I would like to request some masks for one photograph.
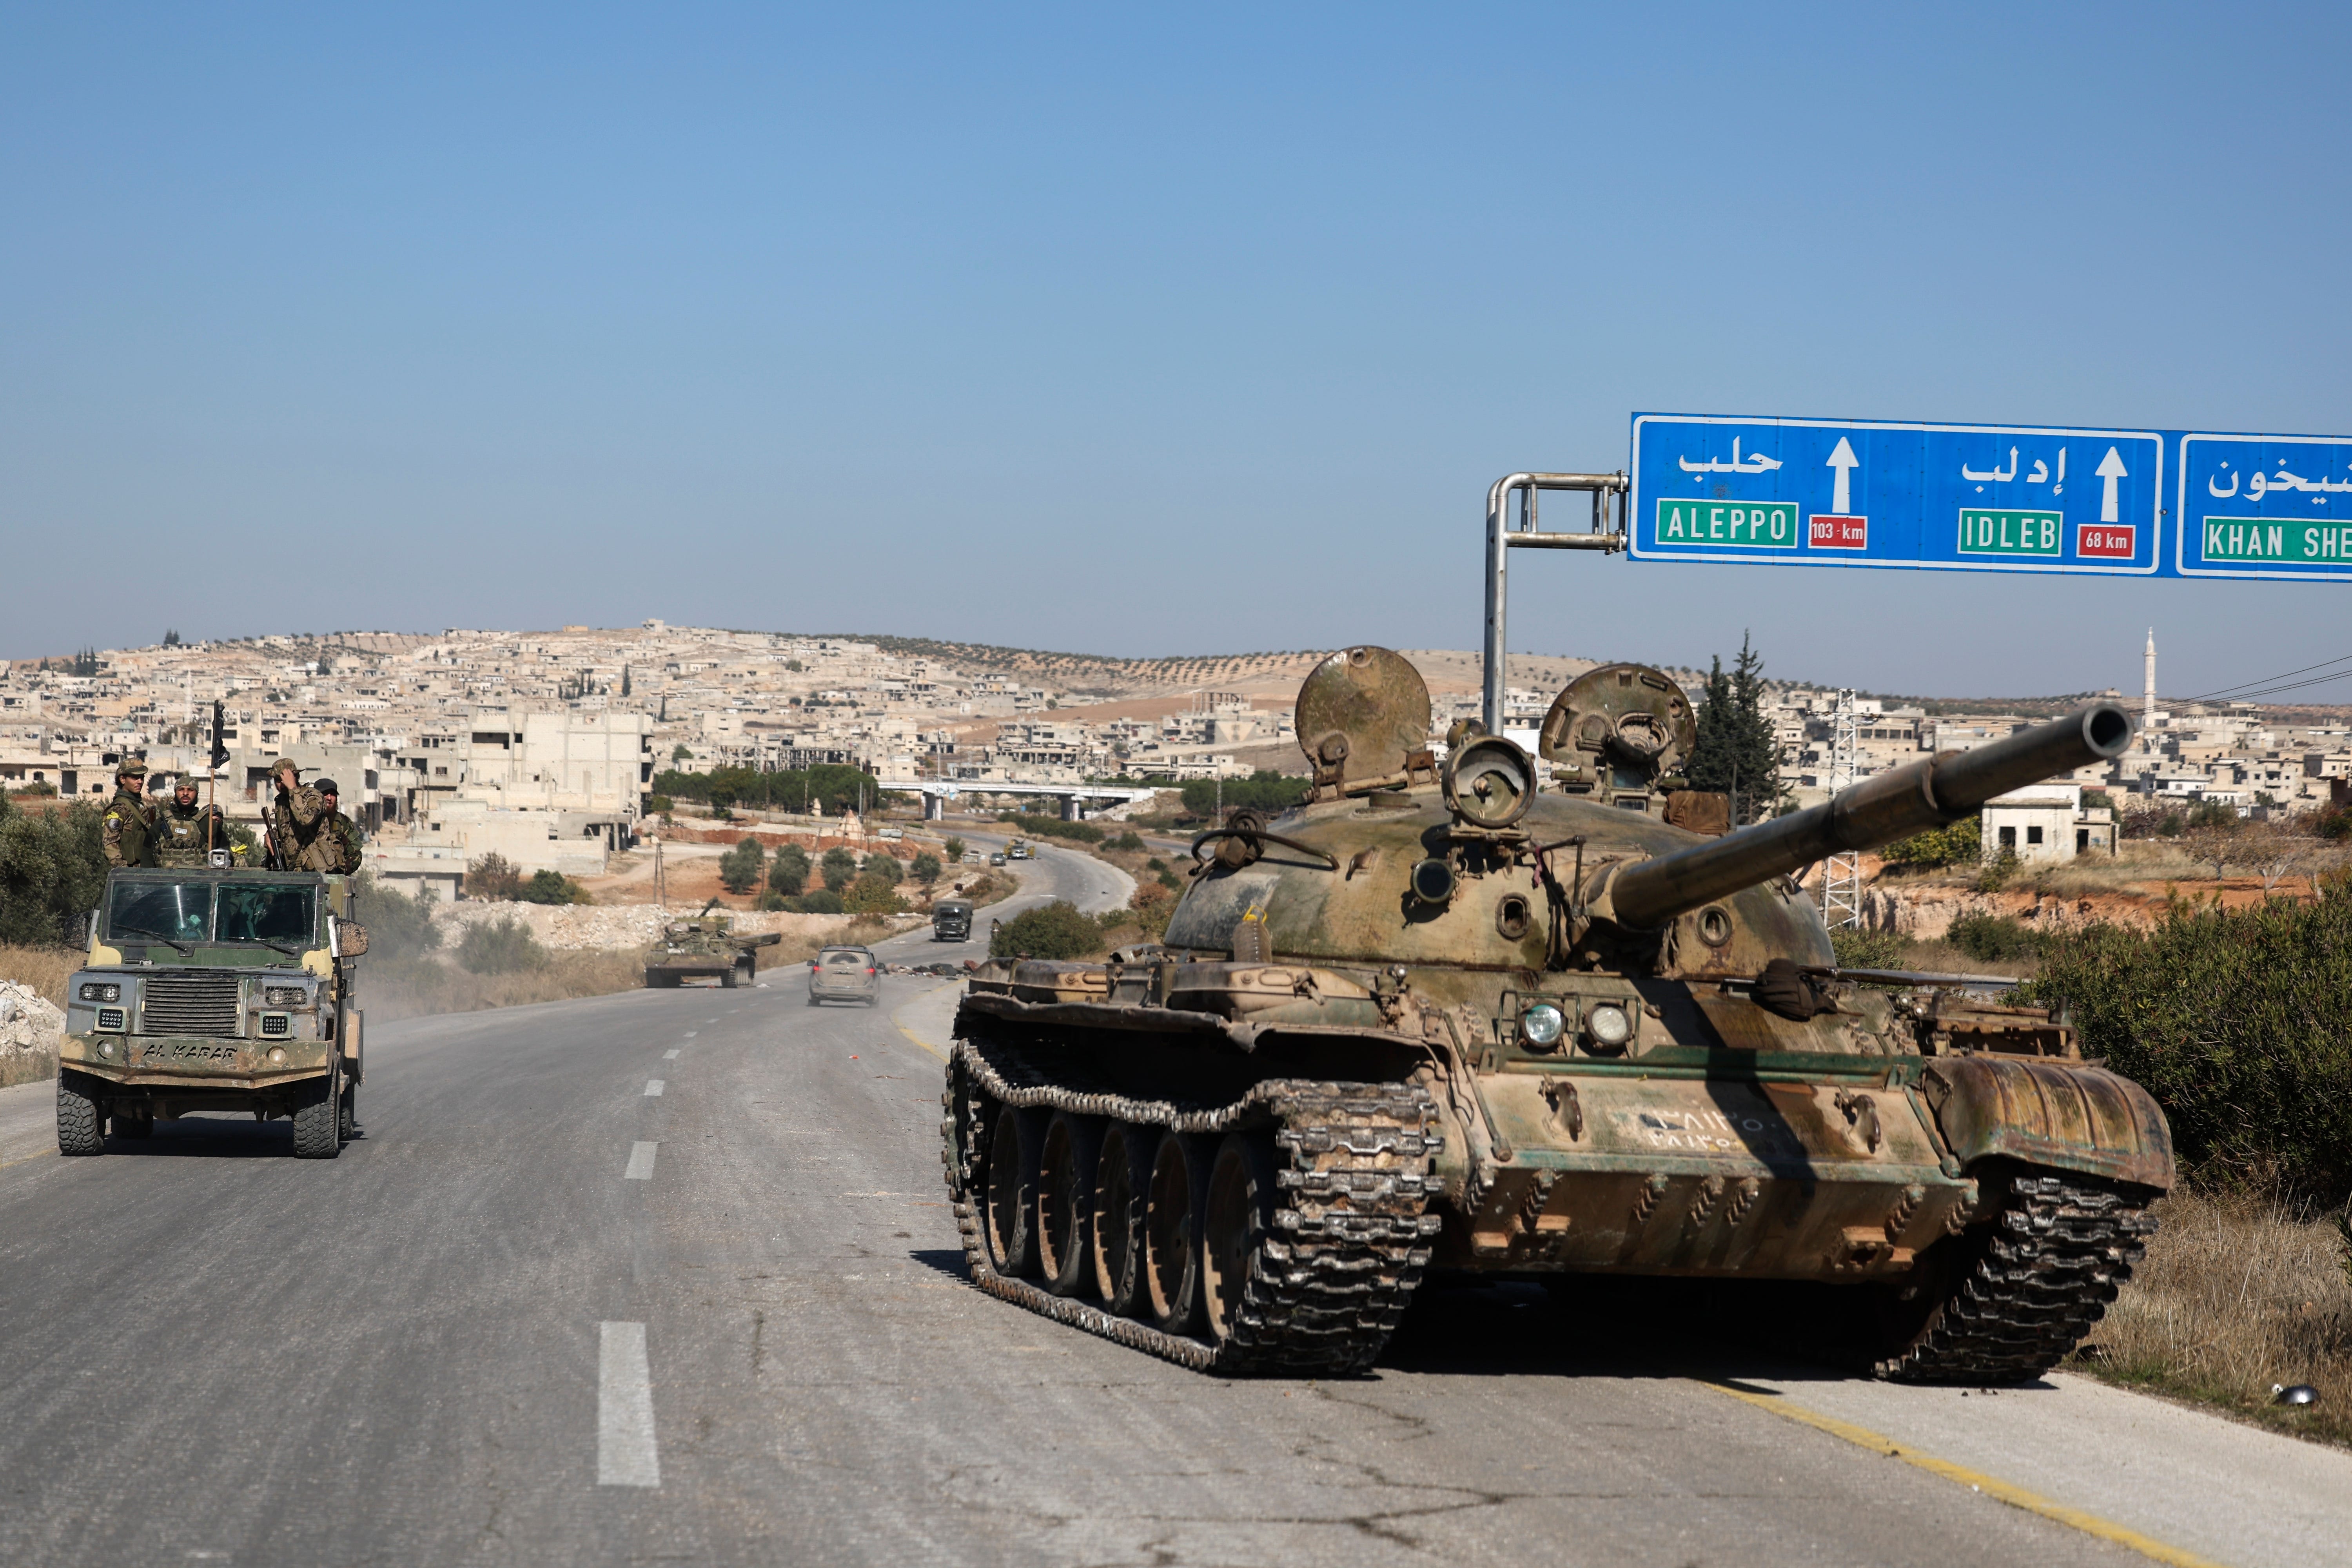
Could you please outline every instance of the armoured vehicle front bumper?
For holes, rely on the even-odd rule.
[[[65,1035],[60,1047],[60,1067],[130,1089],[194,1089],[244,1091],[268,1091],[297,1081],[326,1076],[331,1071],[339,1048],[336,1042],[93,1033]]]

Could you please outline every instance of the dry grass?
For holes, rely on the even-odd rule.
[[[34,947],[0,944],[0,978],[30,986],[61,1010],[67,1005],[66,986],[72,973],[80,966],[83,953],[79,948]]]
[[[2255,1199],[2176,1194],[2158,1204],[2159,1230],[2130,1284],[2071,1365],[2107,1380],[2217,1406],[2265,1426],[2338,1444],[2352,1445],[2352,1278],[2347,1278],[2347,1248],[2331,1216],[2298,1217]],[[2298,1408],[2271,1405],[2273,1385],[2303,1383],[2319,1390],[2319,1405]]]
[[[644,957],[634,952],[555,952],[543,968],[478,976],[436,958],[398,965],[376,963],[364,967],[359,995],[373,1024],[417,1016],[472,1011],[593,995],[639,988],[644,984]]]

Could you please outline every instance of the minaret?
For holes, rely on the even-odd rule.
[[[2144,656],[2144,707],[2143,728],[2152,728],[2155,720],[2157,702],[2157,686],[2156,668],[2157,652],[2151,626],[2148,632]]]

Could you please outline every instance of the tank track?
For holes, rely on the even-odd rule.
[[[1441,1217],[1423,1211],[1440,1187],[1430,1168],[1440,1143],[1434,1102],[1418,1084],[1263,1080],[1230,1104],[1192,1105],[1129,1098],[1064,1058],[1046,1068],[1015,1046],[958,1041],[948,1071],[941,1158],[972,1281],[982,1290],[1054,1320],[1196,1370],[1224,1375],[1354,1375],[1368,1369],[1385,1345],[1425,1269]],[[982,1236],[978,1168],[990,1119],[981,1095],[1019,1107],[1052,1109],[1201,1134],[1272,1124],[1280,1203],[1252,1263],[1232,1336],[1220,1343],[1170,1334],[1080,1299],[1058,1296],[993,1268]]]
[[[2045,1373],[2069,1354],[2102,1317],[2144,1253],[2144,1238],[2157,1229],[2140,1197],[2086,1177],[2021,1173],[2012,1179],[1988,1240],[1948,1294],[1935,1320],[1912,1345],[1875,1364],[1876,1376],[1900,1382],[2006,1384],[2027,1381]]]

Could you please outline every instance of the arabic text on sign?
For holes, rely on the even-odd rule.
[[[1717,544],[1737,548],[1792,548],[1798,544],[1797,507],[1793,502],[1717,502],[1686,500],[1661,500],[1657,504],[1657,538],[1661,544]]]
[[[1732,445],[1733,456],[1729,462],[1717,459],[1696,463],[1685,458],[1678,458],[1677,461],[1683,471],[1696,473],[1734,473],[1755,475],[1777,469],[1783,466],[1780,461],[1759,454],[1752,455],[1743,462],[1739,454],[1739,437],[1735,437]]]

